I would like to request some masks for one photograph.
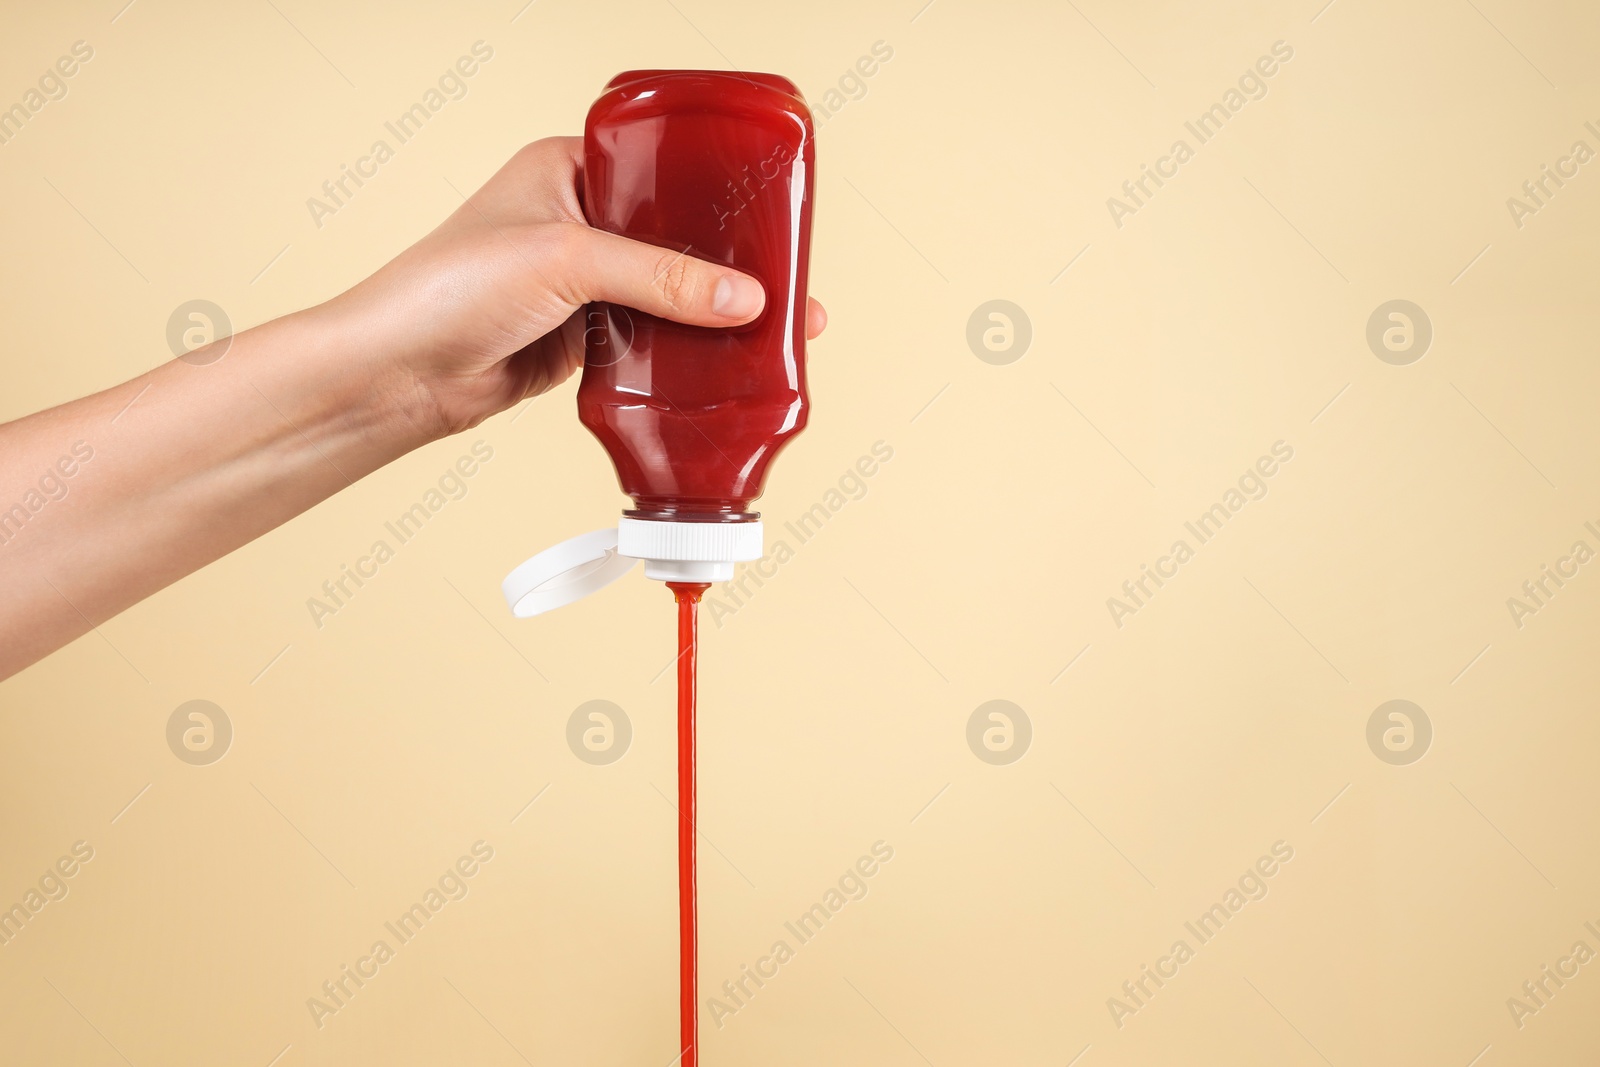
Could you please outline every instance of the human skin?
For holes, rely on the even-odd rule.
[[[227,349],[212,363],[201,351],[96,394],[0,426],[0,678],[8,677],[149,595],[274,528],[367,474],[424,444],[455,433],[563,382],[583,363],[583,304],[606,300],[694,326],[727,327],[751,321],[765,304],[760,283],[720,265],[591,229],[579,203],[582,138],[551,138],[526,146],[440,226],[367,279],[335,298],[214,343]],[[67,479],[59,465],[79,441],[94,451]],[[808,305],[807,335],[819,335],[827,319],[819,303]],[[68,492],[40,497],[40,480],[51,471]],[[17,517],[13,504],[45,503]]]

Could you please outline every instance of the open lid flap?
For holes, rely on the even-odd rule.
[[[502,591],[515,617],[526,618],[572,603],[620,579],[634,567],[638,559],[617,553],[618,533],[614,527],[583,534],[562,542],[532,557],[510,572],[502,582]]]

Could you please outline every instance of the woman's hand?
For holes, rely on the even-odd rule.
[[[554,387],[571,375],[583,361],[583,305],[591,301],[609,301],[689,325],[733,327],[757,317],[765,303],[761,284],[742,273],[680,253],[592,229],[584,220],[578,196],[583,139],[572,137],[541,140],[525,147],[439,227],[371,277],[320,309],[371,327],[370,349],[391,373],[375,379],[393,381],[397,399],[427,435],[456,433],[526,398]],[[809,302],[806,335],[816,337],[827,321],[820,303]]]

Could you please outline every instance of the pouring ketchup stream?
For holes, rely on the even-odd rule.
[[[697,1017],[696,782],[695,777],[695,745],[697,609],[702,596],[709,587],[707,583],[668,582],[677,603],[679,652],[677,662],[678,694],[677,727],[678,759],[678,845],[680,968],[680,1043],[682,1047],[681,1067],[696,1067],[698,1062]]]

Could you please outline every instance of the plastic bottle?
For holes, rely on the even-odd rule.
[[[504,590],[518,615],[529,615],[577,599],[625,574],[633,559],[645,559],[648,578],[708,582],[729,580],[735,562],[760,558],[764,542],[758,513],[752,511],[774,455],[806,425],[805,330],[814,163],[811,114],[794,84],[781,76],[718,71],[645,71],[617,75],[592,107],[586,121],[583,201],[590,225],[664,248],[663,269],[681,254],[733,266],[763,282],[766,307],[753,323],[725,330],[685,326],[612,304],[592,304],[586,311],[586,359],[578,395],[579,417],[603,444],[634,507],[623,514],[613,546],[603,530],[567,542],[512,573]]]

